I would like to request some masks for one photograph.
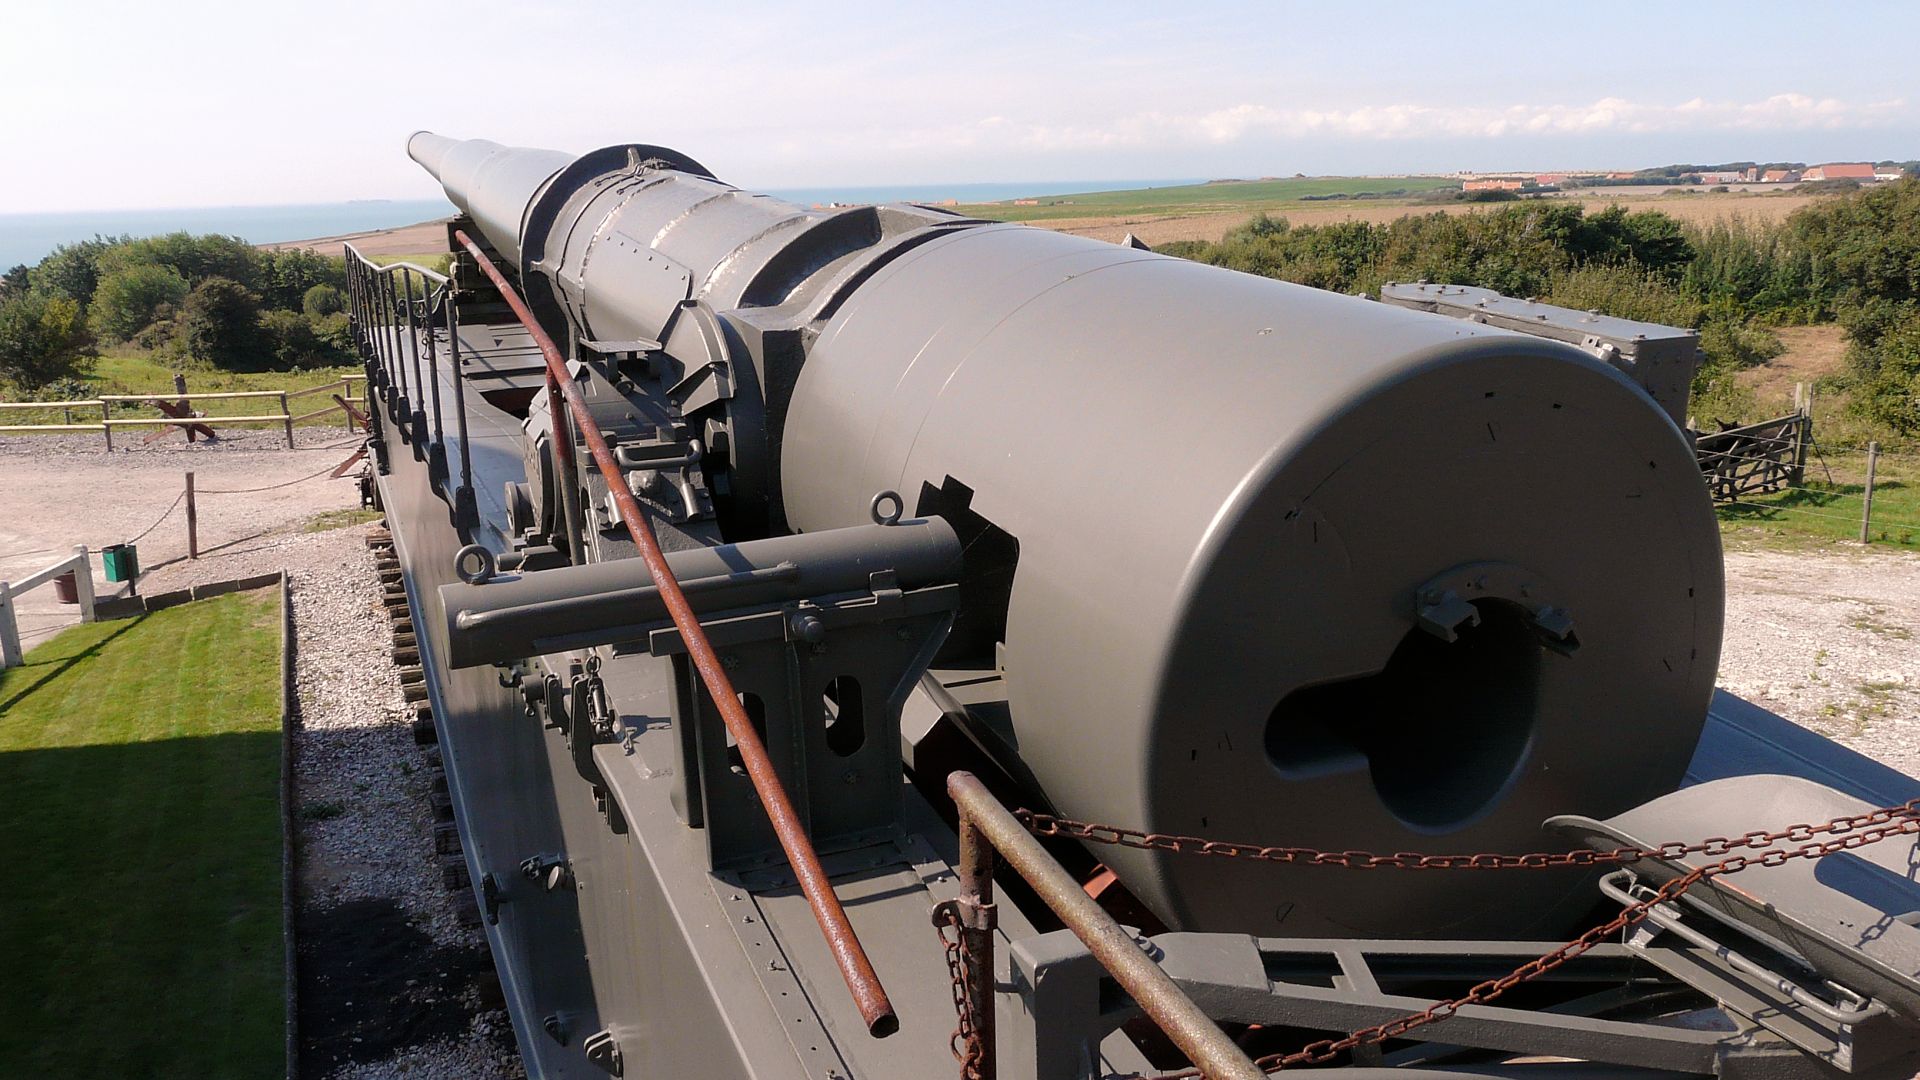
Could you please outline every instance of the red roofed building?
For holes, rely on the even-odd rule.
[[[1869,181],[1876,179],[1873,165],[1864,163],[1830,163],[1815,166],[1806,170],[1802,177],[1803,180],[1812,181],[1846,179]]]

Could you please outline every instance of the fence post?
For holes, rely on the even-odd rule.
[[[187,530],[188,554],[190,559],[198,559],[197,539],[197,513],[195,497],[195,473],[188,470],[185,474],[185,513]]]
[[[289,408],[286,390],[280,390],[278,399],[283,414],[286,418],[284,422],[287,448],[294,449],[294,436],[292,415]]]
[[[94,604],[95,600],[89,548],[83,544],[75,546],[73,550],[78,562],[74,575],[77,597],[83,624],[95,621]]]
[[[101,405],[103,422],[102,426],[107,452],[111,453],[113,449],[112,430],[109,423],[111,403],[103,399]]]
[[[23,664],[23,658],[9,582],[0,581],[0,671]]]
[[[1863,545],[1869,543],[1869,533],[1878,451],[1877,440],[1869,443],[1867,461],[1863,513],[1860,535],[1860,541]]]
[[[176,372],[173,377],[175,391],[177,395],[176,404],[182,415],[187,415],[189,404],[186,394],[186,380],[184,374]],[[197,433],[192,425],[182,425],[189,444],[197,441]]]

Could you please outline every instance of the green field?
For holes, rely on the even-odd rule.
[[[151,354],[130,350],[108,351],[93,359],[80,377],[90,387],[89,394],[173,394],[175,368],[155,359]],[[358,366],[323,368],[291,372],[238,372],[215,369],[188,369],[181,372],[186,378],[189,394],[271,390],[298,390],[337,382],[349,374],[363,374]],[[101,417],[98,406],[79,409],[25,409],[0,411],[0,424],[24,424],[97,423]],[[211,399],[192,403],[193,407],[208,414],[211,421],[219,416],[278,414],[279,403],[273,398]],[[288,406],[295,415],[315,411],[331,403],[330,395],[322,393],[291,400]],[[161,416],[153,407],[117,403],[112,410],[116,420]],[[307,422],[343,426],[345,418],[337,411]],[[151,428],[115,431],[116,440],[144,438]],[[271,429],[271,425],[249,424],[248,429]],[[1,387],[0,400],[15,400]]]
[[[182,605],[136,619],[72,627],[28,652],[25,665],[0,675],[0,860],[8,869],[0,888],[0,951],[8,970],[0,986],[0,1077],[266,1077],[284,1074],[284,989],[279,798],[281,617],[278,590],[261,590]]]
[[[1857,546],[1864,508],[1865,454],[1858,452],[1828,453],[1809,460],[1804,484],[1786,491],[1744,497],[1740,502],[1718,507],[1723,535],[1731,546],[1749,545],[1796,549],[1811,548],[1841,543]],[[1920,456],[1882,455],[1877,466],[1869,536],[1870,546],[1912,551],[1920,547]]]
[[[1301,178],[1218,182],[1134,190],[1081,193],[1038,198],[1038,205],[1017,206],[1010,202],[966,204],[951,208],[966,215],[1002,221],[1037,221],[1084,217],[1108,217],[1250,211],[1265,209],[1284,209],[1286,204],[1335,195],[1355,196],[1372,194],[1380,202],[1400,202],[1439,189],[1457,189],[1460,181],[1437,177],[1305,177]]]

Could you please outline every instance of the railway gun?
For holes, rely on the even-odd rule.
[[[1724,600],[1718,528],[1683,422],[1692,351],[1615,356],[1479,319],[1438,317],[1432,297],[1351,298],[1103,242],[908,205],[808,208],[733,188],[678,151],[635,143],[576,156],[418,133],[407,147],[454,201],[447,273],[349,256],[351,315],[373,392],[369,472],[403,568],[462,846],[530,1076],[788,1077],[1251,1075],[1306,1064],[1375,1076],[1910,1077],[1920,1063],[1919,785],[1714,688]]]

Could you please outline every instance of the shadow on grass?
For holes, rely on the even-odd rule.
[[[40,653],[46,651],[37,647],[19,670],[24,673],[31,671],[31,681],[0,702],[0,715],[24,700],[36,690],[84,661],[97,655],[111,642],[132,630],[148,617],[143,615],[127,619],[111,633],[93,642],[84,648],[66,655],[42,657]]]
[[[116,744],[17,750],[0,754],[0,864],[13,868],[0,886],[0,950],[9,971],[0,988],[0,1076],[263,1077],[284,1072],[281,852],[278,779],[279,731],[265,730]]]

